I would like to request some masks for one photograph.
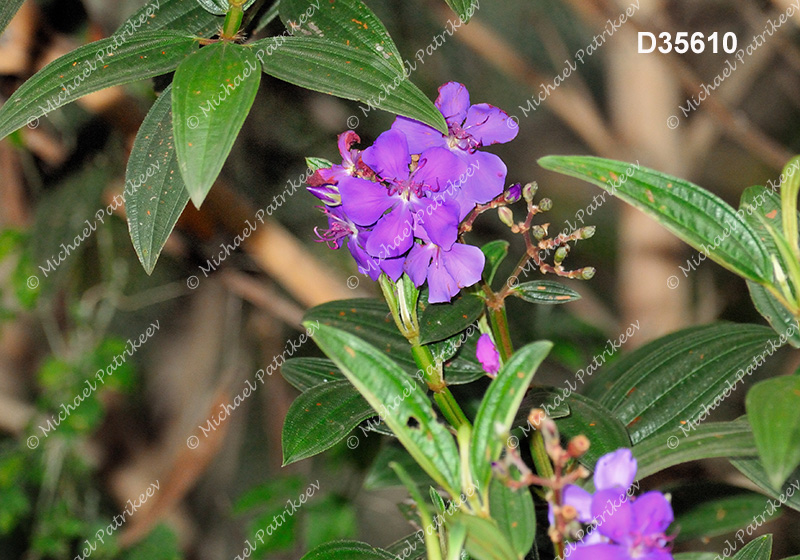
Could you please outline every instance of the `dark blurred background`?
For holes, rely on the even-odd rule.
[[[33,291],[26,278],[79,233],[84,222],[122,190],[127,156],[140,122],[169,77],[101,91],[47,115],[37,129],[25,128],[0,144],[0,313],[0,558],[67,558],[70,543],[103,525],[154,480],[161,481],[158,496],[118,532],[122,555],[147,554],[145,546],[199,560],[234,557],[242,552],[250,527],[262,527],[317,479],[321,488],[305,509],[276,531],[270,558],[298,559],[307,548],[331,538],[349,537],[384,546],[412,531],[395,504],[405,498],[405,490],[363,488],[373,458],[386,443],[377,433],[361,439],[356,451],[342,444],[320,456],[281,469],[280,427],[297,392],[276,374],[192,451],[185,443],[262,368],[299,336],[303,310],[329,300],[379,295],[375,285],[357,273],[350,255],[315,242],[314,228],[326,226],[311,196],[299,189],[250,240],[206,278],[200,269],[240,232],[243,223],[305,172],[305,155],[337,160],[336,138],[353,114],[360,119],[356,130],[366,147],[393,122],[393,115],[372,110],[366,118],[357,103],[303,90],[264,75],[257,100],[222,174],[200,212],[189,205],[150,277],[143,272],[129,240],[121,209]],[[547,154],[591,154],[634,162],[692,180],[736,206],[742,190],[774,179],[799,145],[800,89],[799,12],[745,60],[697,109],[684,117],[679,107],[722,71],[729,54],[637,54],[637,31],[735,32],[741,49],[790,7],[788,0],[708,1],[516,0],[482,1],[474,19],[419,62],[413,57],[457,18],[440,0],[369,1],[415,70],[410,78],[433,99],[440,84],[456,80],[467,85],[473,103],[489,102],[520,118],[520,134],[512,143],[490,148],[508,163],[508,183],[538,181],[540,194],[556,203],[545,218],[555,234],[581,210],[598,233],[573,249],[566,264],[598,268],[592,281],[570,283],[584,298],[569,306],[543,307],[511,302],[509,316],[518,342],[547,337],[557,344],[539,379],[555,384],[587,364],[604,344],[637,320],[642,327],[623,352],[682,327],[714,321],[763,322],[752,307],[744,282],[707,260],[686,276],[678,268],[697,254],[647,218],[611,198],[586,216],[599,189],[540,169],[535,160]],[[5,99],[41,66],[79,45],[108,36],[143,3],[137,1],[43,0],[27,3],[0,39],[0,96]],[[114,386],[33,451],[24,441],[125,344],[158,319],[161,329],[130,361]],[[613,21],[635,5],[635,15],[612,34],[533,112],[527,104]],[[687,477],[748,486],[724,460],[686,465],[647,483],[662,486]],[[488,212],[468,239],[477,244],[497,238],[512,240],[511,255],[500,272],[508,274],[525,245]],[[796,512],[764,528],[776,534],[777,558],[800,551]],[[755,375],[768,376],[797,367],[797,360],[783,355]],[[726,401],[716,421],[743,414],[742,391]],[[722,551],[724,538],[680,544],[686,550]],[[321,355],[309,342],[296,355]],[[259,35],[284,32],[277,20]],[[196,290],[186,286],[192,274],[200,280]],[[677,114],[678,127],[666,124]]]

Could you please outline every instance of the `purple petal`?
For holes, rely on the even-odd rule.
[[[499,371],[500,367],[499,353],[489,334],[482,334],[479,338],[476,348],[476,356],[485,371],[490,374],[495,374]]]
[[[595,487],[599,490],[604,490],[614,488],[621,488],[626,491],[634,481],[637,468],[637,461],[633,457],[630,449],[623,448],[605,455],[598,460],[595,468],[594,479]]]
[[[476,152],[472,154],[463,153],[462,159],[467,163],[466,180],[462,184],[461,193],[458,198],[461,208],[461,215],[462,219],[474,208],[475,204],[489,202],[503,192],[507,171],[506,166],[500,158],[494,154],[483,152]]]
[[[484,146],[499,143],[505,143],[514,139],[517,135],[519,128],[515,121],[510,120],[507,113],[496,107],[485,103],[473,105],[469,108],[463,129]]]
[[[338,186],[342,201],[342,207],[349,218],[358,225],[368,226],[374,223],[400,198],[395,196],[390,196],[387,188],[380,184],[360,178],[347,177],[341,179]]]
[[[398,258],[385,259],[380,261],[380,269],[384,272],[395,282],[401,277],[404,271],[404,265],[405,259],[403,256]]]
[[[375,281],[380,277],[380,269],[377,263],[377,261],[367,254],[365,250],[352,238],[348,240],[348,249],[356,262],[358,267],[358,271],[362,274],[368,274],[371,279]]]
[[[365,247],[368,253],[382,260],[398,256],[408,251],[413,243],[413,214],[406,204],[400,203],[390,213],[383,216],[373,228]]]
[[[420,287],[426,280],[431,260],[434,256],[436,251],[436,247],[428,244],[425,245],[415,244],[406,258],[404,265],[404,270],[409,276],[416,287]]]
[[[597,529],[601,534],[616,542],[623,542],[635,529],[635,521],[633,508],[625,491],[616,489],[600,490],[595,493],[592,500],[592,516],[598,524]]]
[[[436,129],[420,122],[404,117],[397,117],[390,129],[401,132],[406,136],[409,152],[413,154],[418,154],[429,148],[436,147],[447,147],[447,142],[446,138],[442,133]]]
[[[652,491],[639,496],[633,503],[633,508],[636,519],[637,528],[642,535],[663,534],[674,520],[674,514],[670,503],[661,492]]]
[[[351,168],[355,166],[355,160],[354,155],[357,155],[358,151],[356,150],[351,151],[351,146],[356,143],[360,143],[360,138],[352,129],[339,134],[337,141],[339,151],[343,159],[343,167],[347,168]]]
[[[436,147],[425,150],[420,156],[419,165],[413,174],[413,181],[418,184],[424,184],[430,186],[433,191],[440,191],[452,183],[458,181],[460,177],[467,169],[467,163],[448,149]]]
[[[584,523],[589,523],[592,518],[591,508],[592,502],[592,495],[587,491],[575,485],[569,485],[565,486],[563,493],[563,503],[574,507],[578,513],[578,520]]]
[[[457,243],[455,243],[450,251],[440,251],[440,259],[444,264],[448,271],[455,281],[458,289],[470,286],[480,281],[485,262],[485,255],[479,248],[474,246]]]
[[[428,270],[428,278],[429,294],[428,299],[429,303],[441,303],[448,302],[460,291],[456,281],[449,273],[440,259],[435,258]]]
[[[395,130],[390,130],[383,133],[378,137],[373,145],[362,153],[362,160],[383,179],[402,181],[409,177],[409,166],[411,162],[406,138],[403,133]]]
[[[574,560],[625,560],[631,558],[629,552],[625,547],[611,544],[595,544],[587,546],[577,546],[568,556],[565,550],[565,559]]]
[[[458,203],[454,200],[448,200],[426,199],[426,204],[419,206],[415,213],[417,227],[415,231],[419,232],[420,226],[425,232],[429,240],[445,250],[450,250],[457,239],[460,221]]]
[[[456,82],[449,82],[439,87],[439,94],[435,102],[436,107],[440,110],[448,124],[454,124],[461,125],[467,116],[467,112],[470,105],[470,100],[469,93],[464,85]]]

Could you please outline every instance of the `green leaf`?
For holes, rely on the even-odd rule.
[[[491,464],[499,458],[504,448],[505,439],[500,437],[510,431],[518,409],[536,371],[547,355],[552,347],[552,343],[548,341],[539,341],[527,345],[517,350],[499,372],[486,391],[475,419],[471,447],[471,465],[476,484],[482,489],[488,488],[491,475]]]
[[[769,521],[780,516],[780,510],[764,513],[769,508],[767,501],[763,495],[752,492],[744,492],[731,496],[705,501],[686,512],[676,516],[675,523],[677,530],[676,542],[683,542],[694,539],[709,538],[733,532],[748,525],[755,517],[765,513],[764,520]]]
[[[754,356],[765,354],[775,336],[771,329],[759,326],[723,323],[689,328],[654,341],[626,355],[608,367],[602,377],[608,381],[602,389],[603,394],[599,401],[627,426],[634,444],[654,435],[665,433],[687,423],[691,427],[704,420],[709,410],[713,410],[739,387]]]
[[[237,44],[226,42],[218,42],[205,47],[178,67],[174,77],[172,102],[175,142],[181,174],[194,205],[199,208],[223,166],[255,99],[261,78],[256,57],[252,50]]]
[[[500,529],[495,521],[491,519],[486,519],[467,514],[459,513],[454,518],[454,522],[466,526],[467,530],[466,550],[470,556],[476,560],[518,560],[519,558],[505,535]]]
[[[676,465],[702,459],[726,457],[751,457],[757,453],[755,443],[750,425],[746,420],[742,419],[731,422],[705,422],[686,435],[677,430],[670,435],[664,434],[664,439],[653,437],[633,446],[632,451],[638,462],[637,479],[642,479]]]
[[[342,440],[362,421],[376,414],[347,379],[318,384],[299,396],[291,405],[284,421],[282,436],[283,456],[283,466],[287,465],[323,452]]]
[[[571,414],[555,421],[562,436],[569,439],[581,434],[589,438],[591,444],[589,450],[580,458],[580,462],[592,470],[596,462],[601,456],[621,448],[631,447],[630,438],[623,424],[607,409],[595,401],[577,393],[573,393],[567,400]]]
[[[217,34],[223,22],[223,19],[210,13],[201,7],[197,2],[182,0],[151,0],[129,18],[115,31],[114,35],[118,36],[146,30],[151,31],[162,29],[170,29],[179,31],[184,33],[207,37]]]
[[[788,480],[781,486],[774,486],[770,481],[770,477],[767,472],[760,459],[753,457],[744,457],[746,458],[731,459],[730,463],[755,484],[767,495],[781,503],[800,512],[800,467],[788,476]],[[741,452],[740,457],[745,456]]]
[[[785,262],[774,240],[768,230],[765,224],[771,224],[773,228],[783,234],[782,218],[780,197],[773,191],[762,186],[754,186],[745,190],[741,197],[740,208],[746,211],[744,218],[760,236],[770,253],[777,259],[783,271],[789,271],[789,264]],[[800,347],[800,332],[796,327],[797,320],[787,308],[781,303],[764,286],[748,280],[747,284],[755,307],[768,321],[775,331],[788,337],[789,343],[795,347]]]
[[[756,384],[749,391],[746,398],[746,408],[761,461],[769,475],[770,484],[774,487],[780,487],[787,478],[800,464],[800,388],[800,376],[786,376],[766,380]]]
[[[384,353],[353,335],[341,330],[321,324],[312,338],[335,363],[394,433],[403,445],[426,472],[451,495],[457,495],[460,487],[459,458],[453,438],[444,426],[438,422],[425,391],[415,383]],[[305,325],[312,324],[306,319]]]
[[[114,86],[145,79],[172,71],[188,56],[196,50],[198,45],[196,38],[175,31],[143,31],[135,34],[120,45],[112,37],[84,45],[50,63],[21,85],[0,109],[0,139],[26,124],[34,125],[39,118],[90,93]]]
[[[155,102],[145,118],[136,136],[126,169],[126,184],[124,194],[128,226],[132,243],[139,259],[147,273],[151,274],[167,240],[189,200],[189,194],[185,187],[178,167],[173,135],[170,85]]]
[[[260,59],[265,73],[307,89],[361,102],[368,105],[362,111],[380,109],[418,120],[443,132],[448,129],[443,116],[428,98],[412,83],[402,75],[398,75],[395,68],[382,58],[325,39],[300,37],[287,37],[277,49],[269,39],[253,42],[252,46]]]
[[[547,304],[560,304],[575,301],[581,298],[579,293],[557,282],[541,280],[537,281],[527,282],[519,285],[513,289],[512,294],[524,300],[532,303]]]
[[[524,558],[533,545],[536,533],[536,519],[532,495],[526,487],[516,490],[509,488],[495,478],[491,483],[490,496],[490,512],[491,516],[506,535],[520,559]]]
[[[396,558],[384,550],[375,548],[365,543],[354,541],[337,541],[324,544],[316,548],[307,554],[303,556],[301,560],[396,560]]]
[[[673,560],[715,560],[719,555],[712,553],[705,553],[691,552],[689,553],[683,553],[673,554]]]
[[[230,7],[228,0],[194,0],[208,12],[215,15],[225,15],[228,11]],[[250,7],[256,0],[248,0],[242,7],[243,11]]]
[[[759,236],[739,213],[714,194],[690,182],[633,164],[593,157],[565,156],[549,156],[538,160],[542,167],[591,182],[652,217],[684,241],[725,268],[747,279],[762,283],[771,283],[773,276],[767,249]]]
[[[338,0],[334,2],[299,0],[282,0],[280,4],[280,17],[288,31],[296,36],[300,35],[322,37],[326,39],[361,51],[383,60],[394,69],[398,75],[404,75],[404,62],[395,44],[383,24],[367,6],[359,0]]]
[[[410,375],[415,375],[419,368],[414,360],[409,343],[398,331],[385,302],[375,299],[360,298],[349,300],[341,300],[327,303],[313,308],[306,313],[305,320],[316,321],[352,333],[372,345],[381,350],[406,371]],[[467,383],[485,374],[475,358],[475,346],[471,337],[462,347],[459,357],[449,360],[445,368],[445,377],[449,384]],[[435,355],[437,357],[444,347],[437,345]],[[457,342],[461,338],[455,337]]]
[[[389,466],[390,463],[396,463],[402,466],[417,486],[422,487],[430,487],[433,483],[429,476],[420,468],[409,454],[397,445],[392,444],[383,446],[374,460],[364,481],[364,489],[369,490],[375,490],[383,488],[400,486],[402,483]]]
[[[25,0],[7,0],[1,8],[0,6],[0,34],[2,34],[14,16],[18,11]]]
[[[542,408],[550,418],[556,419],[568,416],[570,411],[567,401],[571,393],[568,388],[558,388],[547,386],[537,386],[529,391],[524,401],[528,406],[519,410],[515,421],[515,427],[523,424],[527,424],[531,408]]]
[[[772,535],[766,535],[755,539],[749,543],[736,554],[732,558],[732,560],[770,560],[772,549]]]
[[[421,344],[428,344],[446,339],[463,331],[480,317],[485,308],[485,301],[476,295],[468,293],[461,293],[449,303],[426,304],[419,320]]]
[[[486,258],[483,275],[489,285],[491,284],[500,265],[507,256],[510,243],[504,240],[494,240],[483,245],[481,249]]]
[[[344,379],[343,375],[332,361],[326,359],[314,358],[293,358],[286,361],[281,367],[281,375],[295,388],[303,392],[319,384]]]
[[[467,23],[471,18],[475,11],[480,8],[479,0],[445,0],[449,7],[459,16],[463,23]]]
[[[323,158],[307,157],[305,160],[307,166],[310,171],[314,172],[320,169],[332,167],[334,164],[328,160]]]

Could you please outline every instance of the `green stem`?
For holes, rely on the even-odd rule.
[[[457,429],[463,425],[472,426],[445,383],[442,375],[440,365],[435,360],[429,348],[421,345],[416,341],[411,341],[412,347],[412,353],[427,385],[434,393],[434,399],[448,422]]]
[[[235,3],[231,2],[224,21],[221,37],[226,40],[233,40],[239,31],[243,18],[243,11],[240,3]]]
[[[501,358],[505,364],[514,352],[504,303],[497,309],[489,308],[489,316],[495,338],[498,343],[498,348]]]

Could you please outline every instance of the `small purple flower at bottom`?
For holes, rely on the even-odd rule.
[[[482,251],[476,247],[459,243],[453,244],[450,250],[445,250],[429,241],[424,244],[415,244],[406,258],[403,270],[408,274],[415,286],[420,287],[427,279],[429,290],[428,303],[438,303],[449,302],[462,288],[470,286],[476,283],[480,280],[485,262],[485,257]]]
[[[576,508],[578,521],[585,524],[593,524],[581,542],[568,545],[565,556],[574,560],[673,560],[668,547],[672,537],[666,537],[665,532],[674,519],[671,504],[661,492],[648,492],[637,498],[633,497],[631,491],[638,465],[629,449],[619,449],[600,458],[595,466],[594,481],[597,491],[593,494],[575,485],[565,486],[563,504]],[[554,521],[551,510],[550,519],[552,525]]]
[[[484,370],[491,376],[495,376],[500,368],[500,356],[489,334],[482,334],[477,342],[476,355]]]

